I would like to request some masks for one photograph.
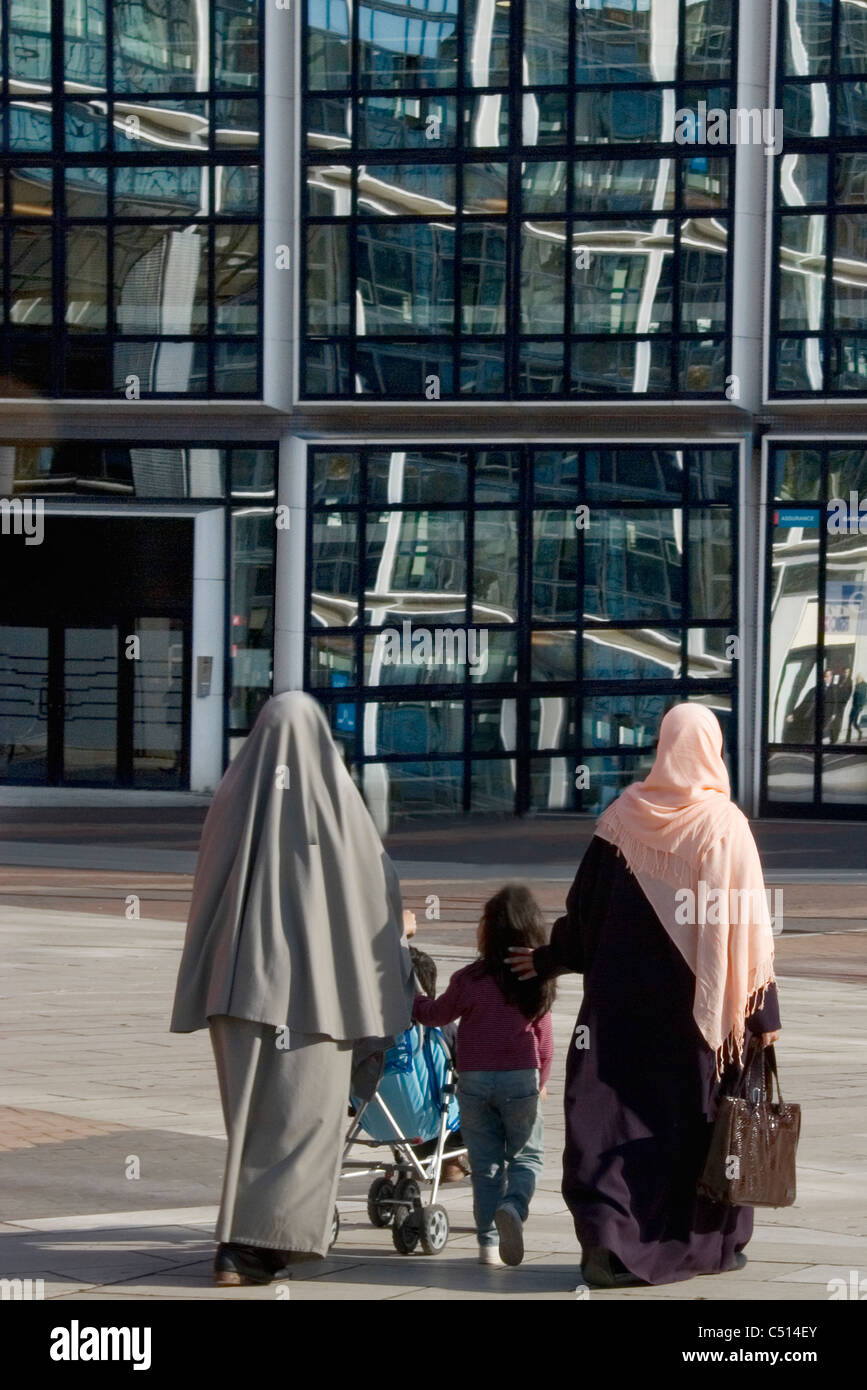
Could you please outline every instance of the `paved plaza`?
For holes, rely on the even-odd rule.
[[[0,919],[3,1013],[0,1101],[0,1276],[41,1279],[48,1299],[275,1299],[324,1299],[577,1298],[579,1248],[559,1190],[563,1124],[560,1104],[566,1049],[581,995],[579,976],[562,977],[554,1013],[556,1057],[545,1110],[546,1166],[526,1230],[526,1256],[522,1267],[486,1269],[476,1264],[469,1181],[446,1185],[441,1192],[452,1226],[447,1248],[437,1257],[397,1254],[389,1231],[373,1229],[365,1212],[366,1181],[341,1187],[339,1239],[326,1260],[299,1263],[289,1286],[216,1290],[211,1285],[212,1238],[226,1146],[208,1034],[171,1035],[168,1022],[190,885],[188,874],[65,868],[56,847],[43,846],[44,869],[14,863],[0,870]],[[867,940],[858,882],[830,884],[818,871],[814,882],[786,883],[786,929],[777,946],[785,1032],[778,1049],[785,1093],[804,1107],[796,1206],[759,1212],[745,1271],[650,1289],[592,1292],[592,1300],[677,1299],[828,1300],[830,1279],[867,1278],[867,1039],[864,1028]],[[441,984],[473,955],[472,934],[480,905],[501,880],[500,872],[456,863],[449,878],[405,860],[402,866],[405,899],[420,915],[418,942],[437,960]],[[532,883],[551,921],[561,908],[570,872],[536,860]],[[131,894],[138,898],[140,918],[127,916]]]

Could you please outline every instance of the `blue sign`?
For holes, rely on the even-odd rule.
[[[820,524],[820,518],[821,514],[819,509],[806,510],[802,509],[781,508],[775,511],[774,520],[776,525],[781,528],[805,527],[810,528],[818,528]]]
[[[335,712],[335,728],[338,732],[355,733],[355,704],[337,704]],[[346,687],[349,683],[348,673],[332,671],[331,676],[331,684],[333,688]]]

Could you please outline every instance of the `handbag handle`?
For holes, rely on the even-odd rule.
[[[774,1080],[775,1081],[779,1104],[783,1102],[774,1047],[772,1043],[763,1049],[758,1038],[754,1034],[750,1040],[741,1073],[732,1091],[733,1098],[746,1098],[746,1087],[752,1070],[752,1066],[758,1055],[762,1052],[765,1088],[769,1102],[773,1101]]]

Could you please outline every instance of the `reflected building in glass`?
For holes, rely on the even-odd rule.
[[[304,686],[318,698],[381,829],[457,816],[596,814],[651,762],[659,718],[675,700],[703,700],[721,717],[737,799],[751,815],[867,815],[867,667],[862,532],[828,529],[836,501],[867,496],[867,329],[863,242],[867,201],[867,11],[859,0],[308,0],[284,9],[251,0],[4,0],[0,109],[3,221],[0,345],[0,563],[10,601],[0,620],[0,780],[29,787],[114,788],[121,799],[156,791],[208,794],[271,691]],[[39,505],[45,533],[37,545],[25,533]]]

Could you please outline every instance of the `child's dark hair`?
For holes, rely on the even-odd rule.
[[[411,946],[410,951],[413,967],[420,989],[430,998],[436,998],[437,969],[436,964],[430,956],[416,947]]]
[[[481,918],[480,953],[489,974],[493,977],[507,1001],[516,1005],[528,1020],[539,1019],[549,1012],[554,1002],[556,990],[553,980],[544,982],[536,978],[521,981],[505,961],[509,948],[515,946],[541,947],[547,940],[541,910],[529,888],[520,883],[509,883],[485,903]]]

